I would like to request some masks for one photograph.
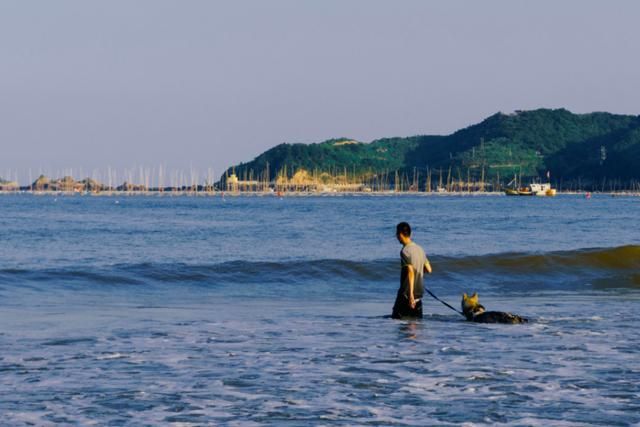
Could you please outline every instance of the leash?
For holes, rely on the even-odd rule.
[[[464,316],[464,314],[460,311],[455,308],[446,302],[440,299],[434,294],[429,290],[426,288],[424,288],[428,294],[434,298],[436,300],[440,302],[446,306],[459,314]]]

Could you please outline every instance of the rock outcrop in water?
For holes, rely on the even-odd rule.
[[[89,178],[82,181],[76,181],[72,176],[64,176],[63,178],[55,179],[51,179],[41,174],[32,184],[30,189],[34,191],[41,192],[47,191],[64,192],[96,191],[102,189],[104,186],[96,181]]]

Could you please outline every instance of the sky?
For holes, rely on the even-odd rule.
[[[316,142],[335,137],[347,137],[366,142],[382,137],[424,134],[447,134],[477,122],[498,111],[562,107],[578,113],[601,111],[640,115],[640,24],[640,2],[634,0],[600,1],[578,0],[473,0],[413,1],[341,0],[169,1],[165,0],[51,1],[0,0],[0,175],[26,182],[43,172],[51,175],[71,173],[77,178],[107,171],[160,167],[221,175],[226,167],[251,159],[281,142]]]

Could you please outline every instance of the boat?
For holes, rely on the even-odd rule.
[[[552,188],[550,184],[532,183],[527,187],[523,187],[516,189],[509,188],[505,189],[505,194],[509,196],[547,196],[551,197],[556,195],[556,190]]]
[[[505,190],[505,194],[509,196],[532,196],[536,194],[528,187],[520,187],[522,188],[514,189],[507,189]]]
[[[550,183],[532,183],[531,185],[530,183],[530,188],[533,193],[538,196],[547,196],[552,197],[556,195],[556,190],[552,188]]]

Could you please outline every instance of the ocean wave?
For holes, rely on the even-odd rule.
[[[595,289],[618,288],[640,288],[640,245],[627,245],[610,248],[590,248],[565,251],[557,251],[542,253],[508,253],[436,259],[434,269],[441,271],[453,281],[464,282],[481,282],[497,284],[504,289],[568,289],[583,288],[586,284]]]
[[[132,285],[185,283],[207,285],[221,283],[259,283],[263,284],[280,283],[323,282],[340,283],[383,282],[397,279],[399,262],[391,259],[360,261],[333,259],[291,260],[280,262],[233,261],[201,265],[153,262],[94,267],[85,265],[60,268],[30,269],[10,268],[0,269],[0,284],[19,284],[23,282],[107,285]],[[527,275],[532,278],[562,276],[589,277],[592,283],[606,287],[619,285],[623,287],[640,287],[640,246],[630,245],[612,248],[584,249],[543,253],[506,253],[475,256],[453,257],[434,256],[430,259],[434,269],[433,280],[462,280],[466,276],[475,278],[487,276],[517,279]]]
[[[640,270],[640,246],[634,245],[628,245],[611,248],[593,248],[568,251],[560,251],[544,253],[507,253],[476,256],[470,256],[458,258],[443,258],[441,267],[454,271],[471,271],[469,270],[518,274],[566,272],[576,271],[577,269],[610,271],[631,270]]]

